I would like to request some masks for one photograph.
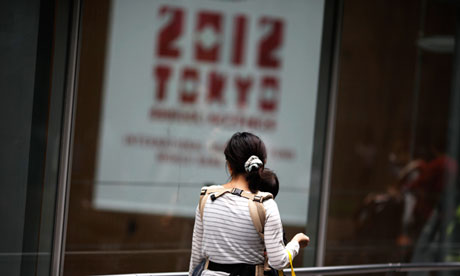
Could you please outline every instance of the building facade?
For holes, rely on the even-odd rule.
[[[205,0],[185,1],[143,0],[49,1],[16,1],[2,4],[1,110],[2,114],[1,216],[0,271],[5,275],[92,275],[187,271],[189,263],[192,231],[200,187],[227,182],[229,178],[223,153],[224,144],[235,131],[248,131],[257,134],[265,141],[268,151],[267,167],[274,170],[280,179],[280,191],[277,201],[288,238],[298,232],[306,232],[312,242],[295,260],[295,267],[389,263],[460,262],[460,199],[458,195],[458,170],[460,131],[459,4],[455,1],[427,0],[394,1],[330,0],[243,1]]]

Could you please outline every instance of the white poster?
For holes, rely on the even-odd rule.
[[[233,1],[205,0],[188,1],[114,0],[112,4],[106,63],[94,202],[95,208],[193,217],[198,202],[200,187],[207,184],[225,184],[229,179],[223,152],[227,140],[237,131],[249,131],[261,137],[267,146],[268,154],[267,167],[273,169],[280,179],[280,194],[276,197],[284,223],[291,225],[306,225],[316,106],[324,1],[288,0]]]

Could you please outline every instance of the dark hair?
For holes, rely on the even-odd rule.
[[[232,171],[232,177],[239,175],[244,175],[249,185],[249,189],[254,193],[260,190],[261,182],[261,174],[264,170],[264,166],[267,156],[265,145],[259,137],[251,133],[245,132],[237,132],[229,140],[224,151],[226,159]],[[245,162],[253,155],[257,156],[263,163],[259,168],[253,169],[249,172],[246,172],[245,167]]]
[[[279,191],[279,181],[277,175],[271,170],[267,168],[265,168],[261,174],[261,180],[260,191],[267,192],[271,193],[273,196],[275,198]]]

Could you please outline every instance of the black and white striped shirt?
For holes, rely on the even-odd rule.
[[[250,216],[248,204],[248,199],[228,193],[213,201],[208,197],[203,213],[203,221],[201,218],[198,206],[196,212],[192,244],[192,252],[189,273],[191,276],[193,269],[202,259],[207,258],[211,261],[223,264],[243,263],[250,264],[262,264],[264,261],[264,248],[266,248],[270,266],[276,269],[281,269],[285,267],[289,264],[289,257],[286,250],[290,251],[293,259],[298,254],[299,248],[298,242],[292,241],[285,246],[283,242],[283,231],[278,208],[276,203],[272,198],[263,202],[266,212],[266,217],[264,229],[264,241],[262,240],[254,226]],[[205,270],[202,275],[225,275],[228,273]]]

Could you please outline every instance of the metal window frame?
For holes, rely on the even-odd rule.
[[[55,276],[63,274],[67,218],[68,202],[70,188],[69,184],[71,170],[72,150],[72,141],[74,124],[76,101],[76,91],[78,67],[78,58],[80,29],[81,7],[81,0],[63,0],[58,2],[58,8],[56,14],[56,26],[64,26],[63,31],[56,30],[56,37],[64,39],[66,44],[59,46],[64,47],[68,50],[65,60],[66,66],[66,73],[64,83],[65,99],[63,111],[63,119],[61,137],[58,184],[56,202],[56,214],[55,218],[51,270],[50,275]]]
[[[334,142],[337,92],[338,88],[339,64],[339,57],[342,27],[343,7],[343,0],[326,0],[324,9],[323,30],[318,86],[318,94],[317,98],[314,140],[311,173],[309,202],[306,233],[312,237],[312,241],[305,251],[303,264],[307,266],[323,266],[326,245],[327,219],[330,189],[330,176],[332,168],[333,146]]]
[[[397,273],[420,271],[456,271],[460,270],[460,262],[449,262],[447,263],[397,263],[379,264],[357,265],[337,266],[302,268],[295,269],[295,273],[300,276],[315,275],[343,275],[371,273],[382,273],[386,272],[388,273],[392,272]],[[121,274],[103,275],[106,276],[189,276],[188,272],[175,272],[171,273],[152,273],[130,274]],[[291,273],[291,269],[285,269],[283,271],[285,275],[289,275]]]

